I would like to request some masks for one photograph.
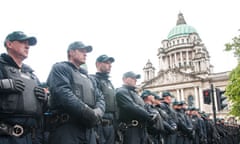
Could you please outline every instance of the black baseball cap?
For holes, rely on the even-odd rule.
[[[174,101],[171,103],[175,106],[176,105],[180,105],[182,104],[178,101]]]
[[[152,93],[148,90],[144,90],[141,95],[142,100],[143,99],[150,95],[152,95]]]
[[[140,79],[141,77],[141,75],[139,74],[135,74],[134,72],[130,71],[128,72],[127,72],[123,74],[123,78],[128,78],[128,77],[136,79]]]
[[[6,42],[8,41],[12,41],[10,42],[15,41],[28,41],[28,44],[31,46],[36,45],[37,41],[36,37],[32,36],[27,36],[24,32],[20,31],[15,31],[7,35],[6,39],[5,37],[4,45],[6,48]]]
[[[174,97],[170,92],[166,91],[165,90],[162,94],[162,97],[168,97],[166,96]]]
[[[92,51],[92,46],[88,46],[84,45],[81,41],[76,41],[72,43],[71,43],[68,48],[68,52],[71,50],[84,49],[88,52],[88,53]]]
[[[108,55],[102,54],[104,55],[100,55],[96,60],[96,62],[105,62],[110,61],[112,63],[116,60],[112,57],[106,56]]]

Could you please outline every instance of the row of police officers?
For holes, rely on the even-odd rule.
[[[106,55],[100,55],[96,60],[96,64],[97,73],[90,75],[85,69],[81,67],[86,61],[87,54],[93,50],[92,46],[83,44],[81,41],[76,41],[70,44],[67,50],[67,61],[58,62],[53,65],[49,75],[45,86],[42,85],[32,69],[22,62],[28,57],[29,47],[36,45],[37,41],[36,37],[32,36],[27,36],[23,31],[14,31],[5,38],[4,45],[7,52],[0,55],[0,139],[0,143],[7,144],[41,144],[45,143],[54,144],[176,144],[197,144],[224,143],[234,144],[239,142],[239,128],[236,126],[226,126],[219,122],[216,126],[205,114],[199,114],[196,108],[186,109],[186,103],[176,101],[172,104],[172,95],[168,92],[163,92],[161,97],[151,91],[145,90],[140,97],[136,89],[136,83],[140,76],[131,71],[124,73],[122,77],[123,84],[120,88],[115,88],[109,79],[112,65],[115,59]]]

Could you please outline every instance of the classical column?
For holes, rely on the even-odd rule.
[[[176,98],[178,102],[180,99],[180,94],[179,89],[176,89],[177,93],[177,97]]]
[[[194,87],[194,97],[195,107],[198,108],[199,108],[199,103],[198,92],[198,88],[196,87]]]
[[[166,65],[165,67],[166,63],[166,56],[165,56],[161,58],[163,59],[162,60],[163,66],[162,64],[162,69],[165,70]]]
[[[174,56],[175,62],[174,62],[176,67],[178,67],[177,58],[177,53],[175,53]]]
[[[183,66],[183,55],[181,51],[180,54],[181,66]]]
[[[148,80],[147,76],[147,72],[148,71],[144,70],[144,81],[147,81]]]
[[[163,68],[163,63],[162,56],[159,56],[159,69],[162,70]]]
[[[169,54],[169,67],[172,68],[172,61],[171,54]]]
[[[199,97],[200,107],[199,107],[202,112],[203,106],[203,96],[202,89],[203,88],[199,87]]]
[[[181,90],[181,99],[183,102],[184,98],[184,92],[182,88]]]
[[[186,65],[190,65],[189,62],[189,55],[187,50],[186,52]]]

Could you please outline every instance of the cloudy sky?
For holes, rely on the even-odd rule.
[[[158,71],[157,50],[161,45],[161,41],[167,38],[168,33],[176,24],[178,12],[182,12],[188,25],[192,26],[196,29],[209,52],[211,57],[210,61],[214,68],[214,72],[231,71],[236,65],[237,61],[230,52],[223,52],[224,44],[231,41],[232,38],[240,34],[240,21],[239,17],[240,11],[239,7],[240,1],[236,0],[213,1],[207,0],[170,0],[166,1],[154,0],[9,0],[0,2],[0,16],[1,20],[0,31],[0,42],[2,45],[0,52],[5,52],[3,42],[7,34],[13,31],[19,30],[31,35],[36,36],[38,40],[38,44],[30,49],[29,57],[24,62],[32,67],[42,82],[46,80],[52,65],[57,62],[67,60],[67,55],[66,51],[69,44],[74,41],[81,41],[86,44],[93,46],[93,52],[88,54],[87,58],[87,62],[89,73],[95,73],[95,58],[103,53],[114,57],[116,61],[113,64],[111,76],[116,88],[122,84],[121,78],[123,73],[130,70],[143,75],[143,69],[149,58]]]

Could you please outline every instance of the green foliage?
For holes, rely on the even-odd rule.
[[[225,44],[225,51],[233,51],[234,55],[234,56],[238,58],[238,62],[239,62],[238,66],[234,69],[232,71],[230,74],[229,80],[229,84],[227,85],[225,95],[229,97],[227,98],[232,102],[230,114],[234,115],[235,116],[240,117],[240,36],[236,37],[235,37],[232,39],[233,41],[234,42]]]
[[[234,55],[234,56],[238,58],[239,61],[240,59],[240,35],[235,37],[231,40],[234,42],[225,44],[225,51],[233,51]]]

